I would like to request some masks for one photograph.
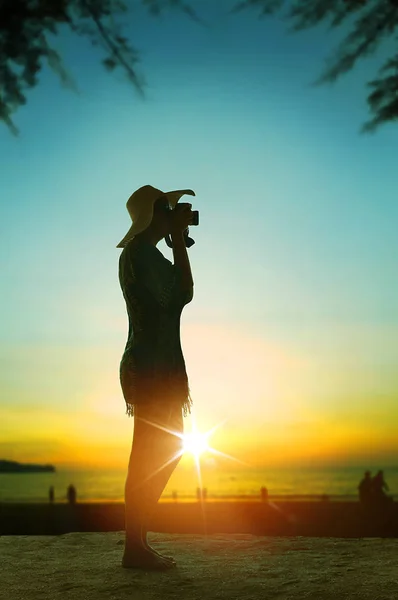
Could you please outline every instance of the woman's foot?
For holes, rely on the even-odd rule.
[[[153,553],[157,556],[166,561],[172,563],[170,564],[174,565],[177,563],[176,562],[172,557],[164,555],[160,553],[152,546],[147,543],[149,542],[144,542],[144,547],[149,551]]]
[[[148,550],[152,552],[161,558],[172,563],[174,565],[176,565],[176,562],[172,557],[164,555],[160,553],[152,546],[148,543],[147,536],[147,529],[143,527],[142,526],[141,533],[141,538],[143,546]]]
[[[145,540],[143,538],[142,543],[143,545],[146,549],[160,557],[164,560],[168,561],[174,565],[176,564],[176,562],[174,558],[160,553],[152,546]],[[116,545],[121,545],[125,544],[124,540],[119,540]]]
[[[165,570],[170,568],[174,565],[170,561],[163,558],[155,552],[149,550],[141,544],[132,545],[130,544],[126,544],[124,554],[122,560],[122,566],[125,568],[138,568],[150,570]]]

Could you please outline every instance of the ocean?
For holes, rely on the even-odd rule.
[[[315,496],[326,494],[332,497],[336,496],[354,499],[358,497],[357,487],[366,467],[348,467],[317,467],[290,468],[224,469],[207,467],[202,469],[202,486],[207,488],[208,500],[223,496],[233,497],[244,496],[260,497],[260,487],[265,486],[270,496],[301,495]],[[77,500],[84,502],[123,502],[126,470],[74,469],[66,469],[59,467],[55,473],[0,474],[0,502],[48,502],[49,487],[54,486],[55,502],[65,502],[68,484],[73,484],[77,491]],[[196,499],[196,488],[200,487],[195,467],[182,469],[178,466],[167,484],[161,500],[167,500],[175,490],[181,500]],[[389,487],[389,494],[398,498],[398,467],[388,467],[383,469],[385,479]],[[372,475],[379,469],[373,468]]]

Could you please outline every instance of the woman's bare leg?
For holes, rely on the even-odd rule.
[[[175,432],[176,435],[163,431],[158,429],[159,435],[157,440],[158,446],[158,456],[154,456],[150,468],[148,484],[150,485],[150,494],[146,513],[142,525],[142,540],[145,546],[153,549],[148,543],[147,538],[148,524],[159,500],[171,476],[182,457],[183,449],[183,443],[181,437],[183,434],[183,418],[181,405],[171,406],[168,414],[163,417],[163,422],[162,426],[170,431]],[[152,421],[156,422],[155,417]]]
[[[181,433],[183,428],[181,407],[172,409],[171,406],[157,405],[139,406],[135,412],[134,433],[125,490],[126,541],[125,548],[125,555],[134,555],[144,550],[151,551],[146,538],[146,523],[153,512],[167,482],[179,461],[181,457],[182,443],[181,438],[164,429]]]

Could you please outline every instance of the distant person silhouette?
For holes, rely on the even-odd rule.
[[[261,493],[261,499],[263,502],[267,502],[268,500],[268,491],[266,487],[264,486],[262,486],[260,491]]]
[[[49,499],[50,503],[53,503],[54,501],[54,488],[52,485],[49,489]]]
[[[372,480],[373,494],[374,501],[378,504],[383,504],[388,503],[393,499],[385,493],[384,490],[390,491],[388,486],[384,479],[384,475],[383,470],[379,470]]]
[[[360,502],[364,505],[368,506],[372,503],[373,489],[373,482],[371,476],[371,472],[367,470],[364,474],[364,478],[360,482],[358,488]]]
[[[186,193],[194,195],[191,189],[165,193],[147,184],[135,191],[128,200],[127,206],[133,225],[117,247],[123,248],[119,260],[119,283],[125,300],[129,324],[127,341],[120,363],[119,376],[128,416],[134,416],[134,433],[125,487],[125,544],[122,567],[161,570],[175,566],[175,560],[162,555],[149,545],[147,535],[149,521],[164,490],[183,453],[183,416],[187,416],[192,404],[180,337],[180,321],[183,308],[193,299],[193,280],[184,235],[194,217],[190,204],[177,205],[178,200]],[[158,242],[171,235],[174,264],[165,257],[157,247]]]
[[[76,502],[76,498],[77,494],[75,486],[72,484],[70,484],[67,489],[67,497],[69,504],[75,504]]]

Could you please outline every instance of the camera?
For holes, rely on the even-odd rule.
[[[189,248],[196,242],[191,238],[189,236],[189,227],[184,232],[184,239],[186,247]],[[199,224],[199,211],[192,211],[192,220],[191,225],[198,226]],[[165,238],[166,244],[171,248],[173,248],[172,240],[168,233]],[[174,210],[179,210],[183,205],[191,207],[192,205],[189,203],[179,203],[175,206]]]
[[[190,225],[198,226],[199,224],[199,211],[195,210],[196,211],[192,211],[192,215],[193,215],[191,224]],[[183,206],[187,206],[191,207],[192,205],[189,203],[178,203],[175,207],[174,211],[175,210],[179,210],[178,209]]]

